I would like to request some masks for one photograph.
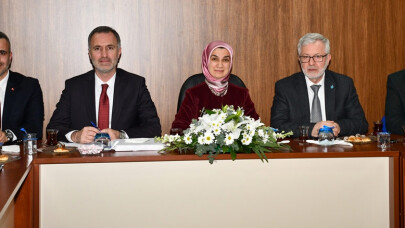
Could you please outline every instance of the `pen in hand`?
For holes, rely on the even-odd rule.
[[[95,123],[91,121],[91,125],[96,128],[100,131],[100,130]]]

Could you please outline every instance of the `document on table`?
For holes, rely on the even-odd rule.
[[[154,138],[131,138],[129,139],[121,139],[113,140],[111,143],[111,149],[115,150],[116,151],[132,151],[151,150],[160,150],[164,148],[166,146],[162,143],[154,141]]]
[[[344,146],[348,146],[352,147],[353,145],[352,143],[346,142],[342,140],[326,141],[327,140],[322,141],[312,140],[306,140],[306,142],[315,144],[323,146],[340,145]]]
[[[165,147],[163,143],[157,142],[154,141],[154,138],[131,138],[129,139],[122,139],[112,140],[111,143],[111,149],[117,151],[132,151],[151,150],[160,150],[164,148]],[[65,146],[68,147],[78,147],[83,144],[75,143],[65,143],[64,141]]]

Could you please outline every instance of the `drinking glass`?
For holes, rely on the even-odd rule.
[[[36,133],[27,133],[23,138],[24,152],[25,154],[29,154],[29,155],[37,153],[37,142]]]
[[[309,136],[308,134],[309,126],[301,126],[297,127],[299,128],[299,140],[304,143],[306,142],[307,139],[308,141]]]
[[[47,134],[47,139],[46,144],[49,146],[53,146],[57,145],[57,139],[58,129],[48,129],[46,130]]]
[[[177,134],[181,136],[182,134],[183,136],[183,129],[179,128],[173,128],[170,130],[170,134],[172,135],[176,135]]]
[[[382,149],[384,150],[390,147],[390,133],[386,132],[378,132],[377,135],[377,146]]]
[[[382,132],[382,129],[383,125],[381,121],[374,121],[374,128],[373,135],[374,135],[376,136],[378,132]]]

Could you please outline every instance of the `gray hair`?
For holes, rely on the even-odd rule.
[[[115,38],[117,39],[117,43],[118,49],[121,48],[121,42],[119,34],[113,28],[106,26],[99,26],[92,30],[88,37],[88,48],[90,51],[90,45],[92,36],[97,33],[110,33],[110,32],[114,34]]]
[[[315,43],[316,41],[320,41],[324,43],[325,47],[325,52],[326,54],[330,54],[330,43],[328,39],[321,34],[317,33],[307,33],[301,38],[300,39],[298,43],[298,55],[301,55],[301,51],[302,47],[306,45],[311,43]]]

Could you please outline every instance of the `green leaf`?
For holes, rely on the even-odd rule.
[[[231,159],[234,161],[236,159],[236,155],[237,156],[235,151],[233,150],[230,151]]]
[[[231,114],[233,115],[229,115],[225,120],[225,123],[227,123],[233,119],[234,120],[238,120],[239,117],[235,114]]]
[[[207,109],[206,108],[205,113],[210,115],[215,114],[217,113],[211,110]]]
[[[253,147],[252,150],[258,155],[262,162],[264,162],[264,159],[267,163],[268,161],[268,160],[264,152],[266,149],[267,148],[259,147]]]

